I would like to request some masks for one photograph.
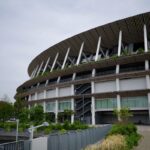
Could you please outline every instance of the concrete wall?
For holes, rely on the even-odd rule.
[[[95,83],[95,93],[99,93],[108,92],[116,91],[116,82],[114,81],[109,81],[107,82],[103,82]]]
[[[32,140],[32,150],[47,150],[47,137],[39,137],[41,138],[36,138]]]
[[[44,97],[44,92],[41,92],[37,93],[37,99],[43,99]]]
[[[46,93],[46,98],[50,98],[55,97],[55,91],[57,90],[53,89],[49,89],[51,90],[47,90]]]
[[[59,95],[60,97],[64,96],[68,96],[71,95],[71,87],[66,87],[62,88],[59,88]]]
[[[35,94],[32,94],[31,96],[31,100],[35,100]]]
[[[128,79],[120,80],[120,89],[121,91],[128,90],[135,90],[142,89],[146,89],[146,82],[145,78],[135,78],[133,79]]]

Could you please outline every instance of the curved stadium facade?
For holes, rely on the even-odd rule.
[[[128,107],[133,114],[132,121],[136,123],[144,123],[146,124],[150,122],[150,71],[149,67],[150,59],[150,12],[141,14],[103,25],[81,33],[67,39],[51,47],[44,51],[35,58],[33,59],[28,68],[28,72],[30,79],[17,88],[17,92],[15,98],[25,99],[30,107],[34,106],[36,104],[42,104],[45,112],[48,112],[54,115],[57,121],[58,113],[63,111],[66,109],[72,110],[76,113],[71,116],[71,123],[75,120],[80,120],[90,124],[113,123],[116,119],[113,115],[113,110]]]

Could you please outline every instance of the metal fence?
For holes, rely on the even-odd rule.
[[[13,142],[0,144],[0,150],[24,150],[24,141],[20,141],[16,142]]]
[[[111,127],[111,125],[107,125],[107,126],[100,127],[87,129],[82,131],[72,131],[62,134],[58,133],[52,134],[49,135],[48,140],[48,150],[81,150],[81,149],[86,147],[87,145],[95,143],[103,139],[106,135]]]

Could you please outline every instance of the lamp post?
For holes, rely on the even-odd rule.
[[[30,147],[31,145],[31,150],[32,150],[32,141],[34,137],[34,130],[40,127],[45,126],[49,126],[49,123],[47,122],[43,122],[43,124],[37,126],[33,126],[33,125],[28,129],[30,133],[30,138],[31,144]]]
[[[16,144],[18,141],[18,131],[19,123],[19,119],[16,119]]]

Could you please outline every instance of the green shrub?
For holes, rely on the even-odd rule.
[[[13,129],[16,129],[16,123],[14,122],[6,122],[3,124],[3,129],[4,127],[5,131],[9,132]]]
[[[61,124],[60,123],[56,123],[58,124],[52,125],[52,129],[55,130],[61,130],[63,128]]]
[[[4,128],[6,132],[10,132],[12,129],[11,130],[10,126],[8,126]]]
[[[135,125],[133,124],[117,124],[113,125],[113,126],[110,132],[109,131],[109,135],[114,134],[131,135],[129,134],[132,134],[137,133],[137,129]]]
[[[111,131],[110,130],[109,135],[120,134],[125,136],[126,137],[126,141],[127,143],[128,149],[131,149],[135,146],[137,146],[138,142],[141,137],[137,132],[137,129],[135,125],[133,124],[115,124],[114,126],[113,124]]]
[[[24,129],[21,127],[19,127],[18,130],[20,132],[24,132]]]
[[[63,129],[68,130],[70,130],[70,125],[69,121],[65,121],[63,125]]]
[[[2,122],[0,122],[0,128],[4,128],[4,123]]]
[[[44,129],[44,133],[47,134],[48,134],[53,130],[49,127],[48,127]]]
[[[126,136],[126,138],[127,144],[129,149],[132,149],[134,147],[132,146],[137,146],[138,144],[138,142],[141,137],[139,134],[135,133],[136,134],[132,134],[128,136]]]
[[[62,134],[66,133],[68,131],[64,129],[61,129],[59,132]]]

